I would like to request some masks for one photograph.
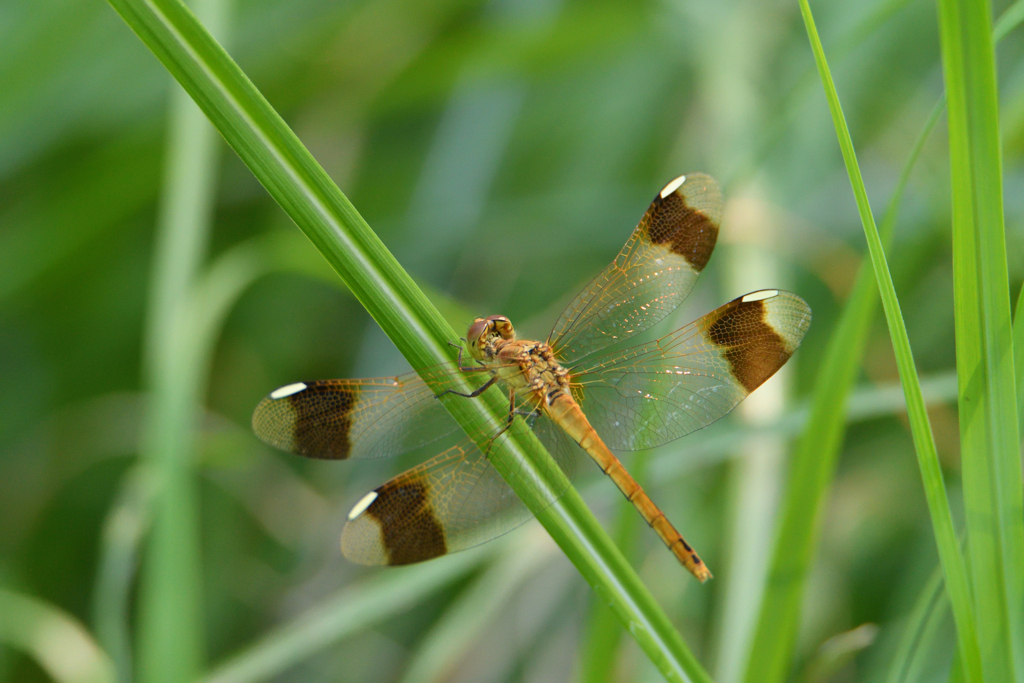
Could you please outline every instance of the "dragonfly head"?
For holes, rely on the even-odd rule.
[[[495,345],[499,340],[513,340],[516,336],[511,322],[504,316],[496,315],[485,318],[477,318],[470,327],[467,334],[467,341],[471,355],[478,360],[484,360],[490,357],[496,352]]]

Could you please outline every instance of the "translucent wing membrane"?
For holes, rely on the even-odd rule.
[[[356,504],[342,533],[342,552],[350,561],[368,565],[397,565],[415,563],[474,546],[508,532],[529,520],[533,516],[473,441],[465,441],[384,483]],[[570,480],[575,472],[575,445],[546,417],[540,416],[535,427],[539,436]],[[551,503],[565,491],[559,491]]]
[[[423,376],[413,373],[396,377],[349,380],[325,380],[297,383],[280,388],[261,401],[254,413],[252,423],[256,435],[268,444],[306,457],[325,459],[360,459],[394,456],[436,441],[461,429],[435,397],[448,388],[459,386],[459,376],[466,374],[453,364],[423,370]]]
[[[352,561],[364,564],[409,564],[473,546],[507,532],[530,519],[531,514],[473,441],[468,439],[435,396],[456,383],[460,370],[453,365],[436,367],[418,375],[357,380],[329,380],[297,383],[275,390],[258,405],[252,419],[255,432],[265,442],[300,455],[328,459],[355,459],[391,456],[433,443],[442,448],[458,439],[460,443],[396,477],[363,498],[354,508],[342,536],[343,553]],[[577,446],[544,415],[529,415],[528,421],[570,480],[574,476]],[[526,414],[534,407],[519,400],[517,410]],[[470,428],[470,432],[492,428],[489,422]]]
[[[649,328],[667,316],[686,298],[710,257],[716,242],[722,209],[722,197],[719,184],[708,176],[696,173],[678,178],[667,185],[656,197],[616,259],[571,302],[553,328],[549,341],[567,366],[601,349]]]
[[[663,338],[586,361],[573,375],[573,393],[595,429],[609,447],[626,451],[656,447],[707,426],[732,410],[740,401],[775,373],[798,347],[811,322],[811,310],[801,298],[789,292],[766,290],[738,298]]]
[[[390,456],[429,445],[439,454],[368,493],[353,507],[342,535],[342,551],[349,560],[368,565],[398,565],[418,562],[483,543],[522,524],[532,516],[476,443],[482,435],[498,440],[509,438],[488,420],[467,426],[470,440],[436,397],[450,388],[465,388],[466,375],[479,370],[478,387],[494,376],[516,392],[515,405],[571,481],[580,444],[634,505],[678,558],[702,581],[711,576],[698,556],[607,447],[629,450],[655,447],[704,427],[723,416],[780,368],[799,345],[812,319],[808,305],[796,295],[771,289],[746,295],[661,339],[621,351],[596,353],[661,321],[686,298],[715,247],[722,206],[720,187],[709,176],[693,174],[673,180],[657,195],[618,257],[567,307],[549,337],[550,350],[535,342],[488,338],[481,368],[462,369],[450,364],[399,377],[295,383],[274,391],[257,406],[253,419],[255,434],[271,445],[311,458],[352,459]],[[563,392],[567,369],[574,402]],[[565,492],[554,491],[549,504]]]

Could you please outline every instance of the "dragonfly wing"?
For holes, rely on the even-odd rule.
[[[448,386],[454,386],[460,370],[454,366],[439,366],[425,371],[426,381],[414,372],[396,377],[349,380],[324,380],[298,383],[279,388],[261,401],[254,412],[252,423],[256,435],[266,443],[296,454],[319,459],[357,459],[393,456],[436,441],[460,429],[436,396]]]
[[[415,563],[475,546],[508,532],[526,522],[533,516],[487,458],[472,441],[467,440],[390,480],[360,500],[351,511],[341,539],[342,553],[352,562],[368,565],[398,565]],[[540,416],[534,429],[570,480],[575,472],[575,444],[546,417]],[[565,492],[561,490],[551,502]]]
[[[705,427],[730,412],[744,398],[782,367],[799,345],[812,320],[809,306],[793,293],[767,289],[734,300],[698,320],[658,340],[586,361],[586,367],[572,377],[574,395],[597,432],[611,449],[637,450],[655,447]]]
[[[553,328],[549,342],[567,366],[601,349],[649,328],[667,316],[686,298],[709,259],[716,242],[722,209],[722,194],[718,183],[709,176],[696,173],[680,177],[668,184],[656,197],[616,259],[571,302]]]

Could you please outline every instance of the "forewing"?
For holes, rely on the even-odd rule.
[[[649,328],[667,316],[686,298],[709,259],[716,242],[722,210],[722,195],[718,183],[707,175],[696,173],[674,179],[657,195],[616,259],[571,302],[553,328],[549,341],[565,364],[569,365],[601,349]]]
[[[656,447],[707,426],[732,410],[739,402],[781,368],[800,343],[811,322],[811,310],[800,297],[785,291],[767,290],[740,297],[661,339],[589,360],[572,378],[574,396],[605,443],[613,449],[636,450]]]
[[[414,372],[396,377],[347,380],[323,380],[298,383],[279,388],[261,401],[255,410],[252,421],[254,432],[266,443],[296,454],[319,459],[360,459],[393,456],[433,442],[457,431],[459,427],[435,396],[446,388],[455,386],[461,371],[455,366],[442,365],[423,371],[426,381]]]
[[[360,500],[349,514],[349,519],[342,533],[341,543],[343,554],[352,562],[367,565],[398,565],[415,563],[475,546],[508,532],[529,520],[532,514],[475,444],[467,440],[390,480]],[[534,429],[570,480],[575,472],[575,447],[564,433],[542,415],[538,419]],[[561,491],[550,502],[565,492]]]

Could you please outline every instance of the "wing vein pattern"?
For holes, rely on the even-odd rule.
[[[566,365],[571,365],[591,354],[649,328],[666,317],[686,298],[709,259],[716,242],[722,207],[721,190],[716,181],[707,175],[694,173],[675,180],[658,194],[614,261],[603,271],[570,303],[554,326],[549,341]]]

